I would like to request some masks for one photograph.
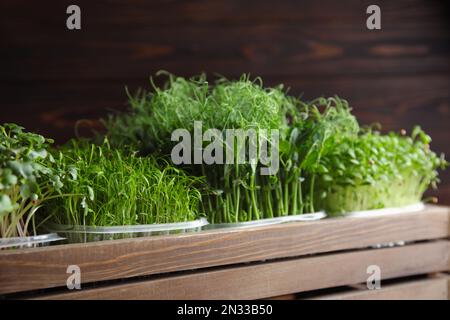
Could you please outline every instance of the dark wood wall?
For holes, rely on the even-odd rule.
[[[95,119],[106,114],[109,109],[122,109],[126,107],[125,84],[132,90],[147,85],[148,76],[161,69],[185,76],[206,72],[236,77],[243,73],[262,76],[268,85],[282,83],[291,88],[290,92],[310,98],[320,95],[339,95],[348,99],[363,123],[380,122],[388,130],[409,129],[418,122],[433,136],[433,148],[450,156],[449,132],[450,114],[450,80],[449,11],[444,2],[430,0],[324,1],[311,0],[269,1],[215,1],[211,0],[181,1],[108,0],[98,1],[77,0],[44,1],[3,0],[0,6],[0,95],[0,122],[17,122],[30,129],[55,138],[60,143],[74,135],[74,122],[79,119]],[[374,2],[382,9],[382,30],[370,31],[366,29],[366,7]],[[66,30],[66,7],[71,4],[80,5],[82,12],[82,31]],[[444,203],[450,204],[450,175],[448,170],[444,175],[439,194]]]

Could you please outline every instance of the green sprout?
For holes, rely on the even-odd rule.
[[[49,146],[53,141],[40,135],[22,131],[24,128],[13,124],[5,124],[0,126],[0,238],[23,237],[36,234],[35,215],[42,212],[42,208],[49,200],[60,196],[59,192],[62,186],[59,172],[54,167],[54,160],[47,150]]]
[[[201,178],[186,175],[182,170],[152,157],[140,157],[133,153],[111,148],[107,139],[99,146],[86,141],[77,141],[73,140],[61,149],[55,155],[56,164],[59,169],[68,173],[63,177],[64,183],[62,190],[67,196],[56,199],[47,205],[47,209],[50,213],[53,222],[70,225],[101,226],[109,226],[166,223],[192,221],[199,217],[199,207],[201,199],[201,194],[197,187],[201,185]]]
[[[443,169],[448,165],[442,154],[440,157],[430,150],[429,145],[432,139],[418,127],[414,127],[411,136],[404,136],[393,133],[383,135],[376,131],[368,130],[356,136],[348,136],[341,140],[339,144],[335,144],[321,160],[321,164],[326,170],[320,174],[319,181],[320,186],[315,194],[317,206],[326,210],[331,213],[342,213],[363,210],[402,206],[419,202],[429,185],[435,186],[438,181],[438,174],[437,169]]]
[[[445,167],[445,160],[428,151],[419,156],[428,147],[427,136],[417,128],[410,138],[386,136],[373,132],[365,132],[361,129],[346,100],[337,97],[319,98],[307,103],[288,95],[282,86],[271,88],[264,87],[261,78],[252,79],[245,74],[237,80],[220,79],[209,83],[205,75],[188,78],[179,77],[165,73],[169,79],[162,88],[152,85],[153,92],[140,91],[134,96],[130,96],[131,111],[113,116],[104,121],[112,145],[119,147],[131,146],[139,150],[141,155],[154,154],[167,157],[175,143],[171,139],[171,133],[177,129],[185,129],[192,133],[194,129],[194,121],[201,121],[204,129],[218,129],[222,134],[223,143],[226,129],[276,129],[280,131],[279,155],[280,159],[280,168],[276,175],[264,176],[257,174],[260,164],[250,163],[237,164],[187,165],[183,167],[190,175],[206,177],[206,185],[201,207],[212,223],[246,221],[326,210],[332,213],[362,208],[367,209],[407,203],[418,200],[429,185],[438,182],[436,169]],[[358,158],[348,158],[348,154],[358,156],[359,152],[372,159],[382,174],[373,176],[369,170],[365,173],[364,161]],[[386,186],[398,183],[402,189],[397,195],[401,200],[387,193],[374,197],[371,190],[377,185],[377,196],[381,191],[383,182]],[[384,171],[384,161],[390,162],[390,170]],[[233,144],[236,160],[241,151]],[[403,168],[410,163],[415,163],[414,170]],[[404,149],[391,147],[394,142],[402,145]],[[391,150],[390,158],[383,154],[385,149]],[[374,158],[371,150],[377,150],[379,158]],[[367,150],[364,143],[372,145]],[[415,181],[407,182],[406,177]],[[352,166],[364,166],[357,169]],[[367,180],[376,181],[370,184]],[[417,162],[414,157],[422,160]]]

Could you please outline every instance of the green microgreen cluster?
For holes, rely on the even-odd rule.
[[[191,174],[206,177],[208,193],[203,197],[203,209],[208,214],[210,222],[237,222],[311,212],[322,209],[332,212],[339,212],[361,208],[383,207],[408,203],[421,197],[428,185],[436,180],[438,167],[443,167],[445,162],[429,151],[419,164],[415,162],[418,152],[418,135],[423,143],[424,134],[417,132],[414,136],[411,149],[392,149],[393,158],[384,158],[397,172],[387,172],[388,168],[379,165],[380,176],[373,176],[368,173],[348,168],[342,177],[334,176],[342,171],[333,167],[334,163],[331,159],[345,157],[343,150],[349,149],[350,155],[359,151],[347,146],[364,144],[369,134],[362,131],[347,102],[339,97],[319,98],[307,103],[287,95],[282,87],[265,88],[259,78],[252,80],[246,75],[235,81],[222,78],[210,84],[204,75],[187,79],[171,75],[163,88],[153,87],[153,93],[140,93],[130,98],[131,112],[110,118],[105,122],[113,145],[134,144],[142,153],[159,152],[168,155],[174,144],[169,137],[174,130],[182,128],[192,133],[194,121],[201,121],[204,129],[213,128],[221,130],[224,139],[225,129],[278,129],[280,133],[279,153],[281,166],[276,175],[264,176],[257,174],[261,165],[252,163],[236,164],[191,165],[186,168]],[[367,190],[368,184],[359,183],[358,176],[380,183],[386,176],[391,184],[398,183],[398,176],[408,177],[410,187],[402,180],[397,198],[387,193],[384,197],[376,197]],[[366,194],[364,202],[354,198],[346,203],[337,201],[335,197],[348,197],[349,188],[343,188],[345,181],[354,181],[352,192]],[[405,164],[400,161],[403,156],[405,163],[414,163],[422,172],[404,170]],[[391,135],[385,136],[378,134],[382,148],[388,148]],[[370,156],[363,149],[364,156]],[[376,204],[367,201],[371,198]],[[347,203],[354,203],[353,207]]]
[[[53,142],[40,135],[23,131],[23,128],[14,124],[0,125],[0,238],[23,237],[36,233],[35,216],[38,210],[51,199],[58,196],[58,193],[62,186],[58,172],[53,167],[53,159],[48,152],[49,145]]]
[[[287,120],[286,115],[295,111],[295,103],[294,99],[286,95],[282,86],[271,88],[264,88],[261,78],[251,80],[248,75],[243,75],[238,81],[232,81],[222,78],[217,81],[213,89],[209,98],[208,113],[203,115],[202,121],[206,123],[209,128],[226,129],[247,129],[251,128],[264,129],[272,129],[287,130]]]
[[[288,139],[282,142],[280,149],[282,152],[283,168],[286,179],[292,183],[292,191],[287,193],[294,195],[298,195],[293,197],[292,201],[286,200],[284,205],[287,206],[289,202],[293,203],[295,209],[303,207],[307,212],[315,212],[314,200],[316,176],[327,169],[321,164],[321,157],[328,152],[341,139],[348,136],[354,136],[358,134],[359,130],[359,126],[355,117],[351,114],[351,110],[347,101],[335,96],[330,98],[318,98],[307,104],[301,104],[299,110],[297,120],[293,121]],[[303,190],[306,195],[302,196],[302,182],[305,181]]]
[[[288,121],[295,113],[296,99],[286,95],[282,87],[270,88],[263,87],[262,80],[258,78],[254,80],[245,75],[235,82],[221,78],[211,86],[203,75],[189,79],[169,75],[168,81],[163,88],[154,87],[154,93],[139,92],[136,96],[130,98],[131,112],[110,118],[105,122],[111,142],[117,146],[128,144],[136,145],[143,154],[151,150],[168,155],[175,142],[171,142],[171,135],[174,130],[182,128],[194,133],[194,121],[201,121],[203,130],[218,129],[224,135],[220,138],[225,145],[225,133],[226,129],[261,129],[267,130],[266,134],[270,136],[272,129],[278,129],[282,138],[288,133]],[[204,198],[203,207],[212,222],[236,222],[276,216],[285,213],[272,211],[271,200],[266,191],[259,185],[268,178],[258,177],[258,166],[249,162],[241,164],[194,165],[187,168],[192,174],[206,176],[208,193]],[[232,145],[236,159],[240,156],[241,149],[236,145]],[[267,135],[260,138],[269,140]]]
[[[68,174],[64,176],[64,185],[62,189],[68,196],[57,199],[50,203],[48,208],[53,220],[61,224],[73,225],[108,226],[165,223],[189,221],[197,219],[201,195],[196,186],[201,184],[201,178],[186,175],[183,171],[169,164],[151,157],[140,157],[133,153],[111,148],[107,140],[97,146],[87,141],[73,141],[61,149],[54,157],[58,168]]]
[[[133,96],[129,94],[130,112],[104,118],[103,122],[108,130],[108,136],[113,144],[117,146],[132,145],[144,153],[155,152],[170,152],[172,146],[171,135],[174,130],[181,128],[193,132],[194,121],[201,121],[205,130],[211,128],[222,130],[234,128],[241,128],[286,129],[287,125],[285,115],[294,112],[294,99],[285,95],[281,86],[276,88],[264,88],[260,79],[251,80],[248,75],[243,75],[239,81],[231,81],[221,77],[213,86],[209,84],[205,75],[196,76],[188,79],[165,73],[158,73],[168,75],[168,80],[162,88],[157,87],[151,80],[153,93],[140,90]]]
[[[279,127],[282,132],[279,148],[281,166],[276,175],[268,176],[263,176],[256,174],[258,167],[246,166],[224,166],[223,178],[209,179],[207,181],[216,181],[212,195],[205,200],[211,208],[205,212],[211,212],[210,221],[229,222],[247,221],[255,219],[277,217],[316,211],[314,205],[315,184],[316,176],[325,169],[320,162],[322,154],[327,152],[335,143],[334,139],[338,136],[356,135],[360,129],[355,117],[351,114],[347,101],[335,97],[326,99],[322,97],[307,104],[287,96],[279,101],[289,101],[288,106],[280,110],[283,119]],[[208,170],[203,169],[207,176],[211,175]],[[320,112],[319,108],[325,109]]]
[[[251,79],[246,75],[235,81],[220,78],[210,84],[204,74],[189,79],[164,73],[169,79],[163,87],[158,87],[151,82],[151,92],[141,90],[135,95],[129,95],[131,111],[114,115],[103,121],[107,130],[106,137],[100,137],[96,144],[86,140],[73,140],[61,148],[48,152],[50,141],[39,135],[24,132],[21,127],[10,124],[0,126],[0,237],[26,236],[35,230],[35,220],[40,223],[50,221],[66,225],[111,226],[178,222],[194,220],[205,213],[211,223],[248,221],[325,210],[332,214],[354,211],[406,205],[419,201],[428,187],[438,182],[438,169],[448,166],[443,156],[439,157],[429,149],[430,138],[418,127],[408,136],[392,133],[385,135],[373,130],[361,129],[347,102],[339,97],[321,98],[306,102],[288,95],[282,86],[271,88],[264,87],[261,78]],[[226,163],[173,165],[168,158],[177,142],[171,140],[174,130],[185,129],[195,137],[194,121],[201,121],[202,130],[218,129],[217,138],[225,151],[233,150],[235,163]],[[258,138],[267,142],[268,151],[272,148],[271,133],[279,130],[278,156],[281,163],[275,175],[260,175],[263,164],[250,160],[247,140],[240,146],[235,139],[232,146],[227,145],[227,129],[262,130],[267,134]],[[235,161],[243,157],[246,161],[242,163]],[[202,140],[203,147],[209,144]],[[258,143],[258,154],[262,152]]]
[[[115,146],[121,147],[125,145],[133,145],[143,153],[158,152],[162,150],[167,151],[168,146],[172,132],[178,128],[192,128],[195,120],[201,120],[206,108],[207,100],[207,94],[209,90],[208,83],[203,75],[190,79],[186,79],[169,75],[169,79],[164,88],[159,88],[152,83],[153,92],[148,92],[140,90],[133,96],[129,94],[129,101],[131,108],[130,112],[114,116],[111,116],[103,121],[107,129],[110,140]]]
[[[369,130],[355,136],[347,136],[331,148],[327,154],[322,157],[321,164],[326,170],[320,173],[318,191],[316,195],[316,204],[331,213],[343,213],[353,211],[402,206],[420,201],[424,193],[430,184],[434,186],[438,180],[438,168],[444,169],[447,165],[442,154],[440,158],[428,147],[432,139],[416,126],[409,137],[393,133],[383,135],[376,131]]]
[[[267,136],[260,134],[259,138],[268,141],[268,148],[271,148],[270,142],[271,129],[278,129],[282,140],[287,133],[289,117],[294,113],[296,100],[286,95],[283,91],[281,86],[276,88],[264,88],[261,79],[251,81],[248,76],[243,76],[237,81],[230,81],[222,78],[217,82],[211,93],[210,100],[209,114],[205,116],[204,120],[209,128],[216,128],[223,132],[227,129],[253,129],[260,133],[259,129],[266,130]],[[278,194],[275,190],[274,176],[259,176],[260,164],[248,162],[241,164],[201,165],[201,174],[206,175],[211,192],[204,200],[205,204],[205,211],[209,214],[210,222],[240,222],[287,215],[287,206],[281,206],[284,189]],[[241,149],[233,145],[236,160],[240,155]],[[249,159],[244,147],[245,158]],[[277,189],[281,182],[276,184]]]

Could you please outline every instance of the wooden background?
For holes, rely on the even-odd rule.
[[[348,99],[363,123],[381,122],[386,130],[410,129],[418,122],[433,138],[433,148],[450,156],[449,132],[450,114],[450,50],[449,41],[450,13],[444,2],[430,0],[368,1],[300,0],[280,1],[215,1],[211,0],[181,1],[108,0],[44,1],[2,0],[0,7],[0,122],[14,122],[63,142],[74,135],[74,122],[79,119],[97,119],[112,109],[126,109],[125,84],[132,90],[147,85],[147,78],[161,68],[186,77],[204,71],[211,74],[215,72],[234,78],[245,72],[261,76],[268,85],[284,83],[292,94],[303,94],[305,98],[337,94]],[[365,26],[367,5],[377,3],[382,9],[382,31],[368,31]],[[66,30],[66,7],[71,4],[80,5],[82,13],[82,31]],[[439,195],[442,203],[450,204],[450,170],[443,174]]]

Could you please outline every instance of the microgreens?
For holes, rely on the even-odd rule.
[[[272,176],[256,176],[257,164],[193,165],[186,168],[191,174],[206,177],[208,194],[203,199],[203,207],[211,222],[236,222],[308,212],[325,209],[331,212],[347,210],[357,207],[370,208],[405,203],[413,199],[419,199],[429,184],[437,181],[436,168],[444,166],[445,160],[438,158],[430,151],[420,158],[421,152],[428,143],[425,133],[417,129],[410,139],[401,138],[394,135],[382,136],[373,132],[363,134],[356,119],[352,114],[348,102],[338,97],[316,99],[308,103],[287,95],[282,87],[264,88],[260,78],[253,80],[245,75],[235,82],[222,78],[210,84],[204,75],[187,79],[170,75],[164,88],[153,87],[154,93],[139,92],[130,98],[131,112],[111,117],[105,122],[112,144],[118,146],[132,145],[137,147],[143,155],[153,152],[168,154],[174,143],[170,139],[172,131],[182,128],[192,132],[194,121],[201,121],[204,129],[213,128],[223,131],[227,129],[277,129],[281,132],[279,146],[281,167],[277,174]],[[376,205],[367,202],[353,207],[345,203],[332,200],[348,193],[347,189],[341,192],[342,186],[360,184],[359,179],[390,183],[396,183],[398,175],[411,176],[418,177],[411,188],[404,188],[396,194],[410,194],[399,200],[387,195],[392,202],[378,200],[371,196],[366,184],[361,184],[361,189],[352,189],[352,192],[367,194],[366,198],[374,198]],[[362,160],[358,160],[359,152],[366,158],[374,147],[366,150],[362,146],[372,136],[380,137],[375,144],[380,146],[379,154],[384,154],[386,148],[391,148],[391,158],[381,157],[378,162],[390,161],[390,171],[384,171],[384,166],[379,166],[380,176],[372,176]],[[347,161],[355,166],[362,165],[358,170],[346,164],[348,154],[356,156]],[[340,176],[341,168],[333,167],[336,162],[348,169]],[[414,169],[404,170],[405,163],[414,162]],[[401,144],[405,149],[397,149],[391,146],[396,143]],[[404,178],[399,187],[406,185]]]
[[[62,186],[59,173],[53,167],[54,160],[47,150],[52,140],[43,138],[43,136],[23,131],[23,128],[14,124],[5,124],[0,126],[0,238],[17,237],[23,237],[36,233],[35,216],[40,208],[51,199],[58,196],[58,192]]]
[[[201,197],[200,191],[195,187],[201,183],[201,178],[186,175],[182,170],[162,161],[158,161],[152,157],[140,157],[135,154],[118,149],[112,149],[107,139],[99,145],[95,145],[87,141],[78,141],[74,140],[59,150],[55,156],[57,167],[62,171],[67,172],[63,179],[64,183],[63,192],[68,195],[53,201],[46,207],[52,216],[52,220],[63,224],[74,225],[107,226],[180,222],[193,220],[198,217],[198,210]]]
[[[373,209],[388,207],[397,207],[417,202],[421,200],[423,194],[431,183],[434,187],[438,181],[438,174],[437,169],[443,169],[448,165],[442,154],[439,158],[428,146],[432,139],[422,131],[419,127],[415,127],[409,137],[391,133],[387,135],[383,135],[376,131],[369,130],[358,135],[345,137],[331,148],[327,154],[322,157],[320,165],[327,169],[320,173],[319,182],[320,186],[315,194],[317,205],[331,213],[342,213],[351,211]]]

